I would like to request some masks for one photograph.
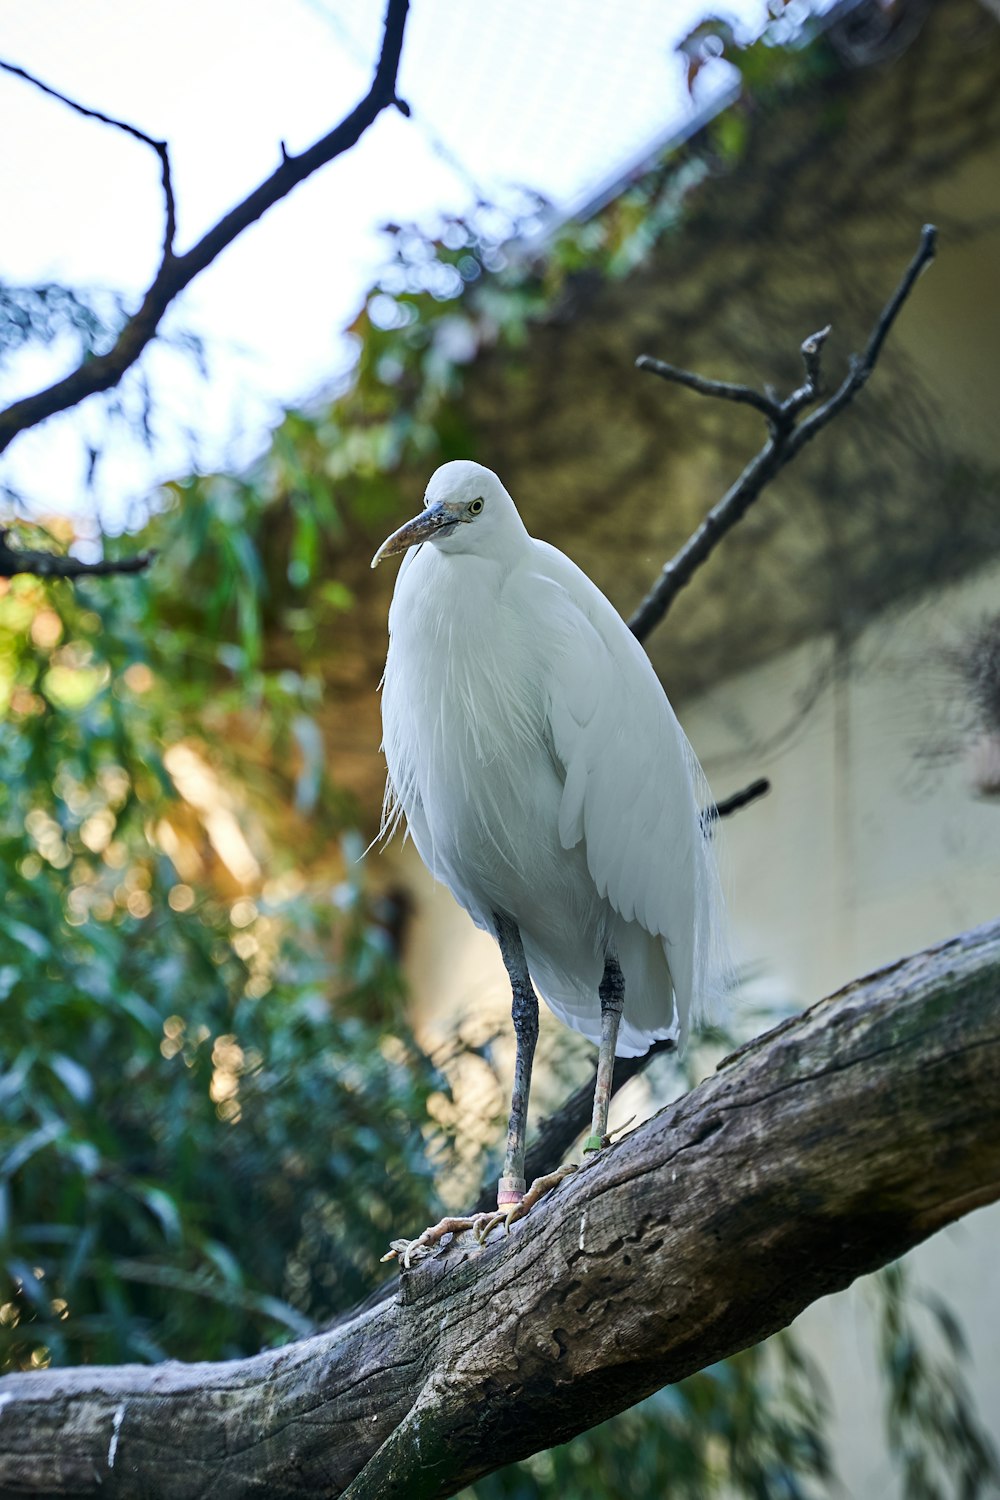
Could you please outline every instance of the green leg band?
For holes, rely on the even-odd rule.
[[[583,1147],[583,1153],[594,1152],[599,1152],[603,1147],[602,1139],[600,1135],[592,1134],[585,1141]]]

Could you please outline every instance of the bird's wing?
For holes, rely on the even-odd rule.
[[[680,1021],[685,1029],[691,1006],[705,1003],[711,931],[717,916],[716,878],[695,792],[701,771],[645,652],[604,595],[568,558],[547,544],[537,543],[539,563],[535,587],[542,586],[550,643],[544,674],[552,749],[565,777],[559,815],[559,837],[565,849],[584,841],[589,872],[599,892],[625,921],[634,922],[663,941],[674,983]]]

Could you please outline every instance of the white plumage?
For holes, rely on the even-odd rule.
[[[684,1037],[692,1014],[706,1005],[719,986],[721,915],[718,881],[697,798],[703,792],[699,768],[645,652],[601,591],[560,551],[529,536],[511,498],[493,472],[461,460],[440,467],[427,486],[424,514],[389,538],[375,559],[411,546],[398,575],[389,618],[390,642],[382,690],[382,713],[388,776],[384,830],[391,833],[402,813],[425,865],[482,928],[494,932],[493,914],[500,911],[516,923],[534,985],[556,1015],[597,1043],[601,1037],[600,983],[607,954],[615,954],[624,978],[624,1005],[616,1054],[640,1055],[658,1038]]]

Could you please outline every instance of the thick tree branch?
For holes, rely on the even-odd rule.
[[[830,331],[828,327],[808,337],[800,347],[806,374],[805,382],[782,401],[742,385],[713,381],[644,355],[637,360],[638,367],[708,396],[753,405],[767,417],[770,433],[766,443],[689,539],[662,570],[657,581],[628,622],[635,635],[643,641],[664,618],[680,591],[703,565],[723,537],[741,519],[766,486],[859,392],[873,371],[887,335],[923,269],[933,260],[936,247],[936,229],[928,224],[922,230],[919,248],[874,326],[863,355],[852,357],[847,375],[832,396],[800,423],[799,414],[820,395],[822,347]]]
[[[0,578],[8,578],[21,574],[29,574],[44,578],[77,579],[81,577],[136,573],[146,570],[155,557],[155,552],[150,550],[119,559],[103,559],[93,562],[86,562],[70,556],[10,547],[7,541],[8,533],[0,527]]]
[[[95,394],[114,387],[154,337],[166,309],[178,294],[250,225],[320,167],[351,148],[384,109],[397,104],[396,83],[409,0],[388,0],[381,51],[371,88],[365,97],[336,127],[297,156],[284,152],[278,168],[181,256],[172,251],[172,196],[165,145],[162,157],[168,208],[167,236],[158,269],[138,310],[125,324],[111,350],[85,360],[67,376],[33,395],[17,400],[0,413],[0,453],[21,432]],[[160,151],[159,143],[133,128],[66,100],[76,110],[99,117],[143,139]]]
[[[234,1363],[51,1371],[13,1375],[0,1382],[0,1493],[6,1496],[157,1495],[162,1500],[206,1494],[281,1497],[348,1494],[356,1500],[448,1496],[483,1472],[574,1435],[653,1390],[770,1335],[813,1301],[887,1262],[961,1215],[1000,1196],[1000,921],[860,980],[727,1059],[718,1073],[566,1181],[524,1220],[480,1249],[462,1240],[402,1275],[395,1298],[328,1334]]]

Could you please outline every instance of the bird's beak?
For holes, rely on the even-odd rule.
[[[400,553],[432,536],[443,529],[457,524],[457,517],[441,503],[437,502],[428,507],[389,536],[378,549],[371,562],[372,570],[387,557]]]

